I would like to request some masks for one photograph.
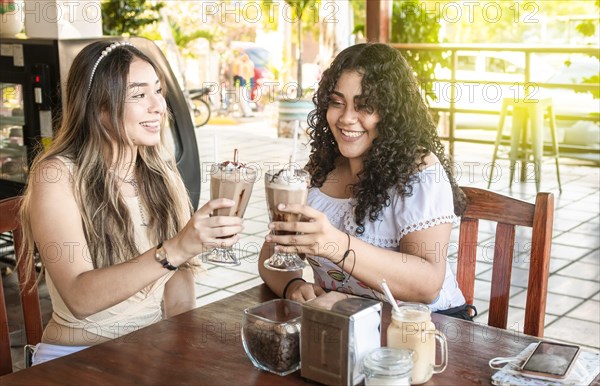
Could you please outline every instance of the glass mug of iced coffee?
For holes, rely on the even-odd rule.
[[[392,310],[392,320],[387,331],[387,347],[402,348],[413,350],[413,366],[411,376],[411,384],[421,384],[427,382],[434,374],[443,372],[447,365],[447,344],[445,335],[436,329],[431,319],[431,311],[427,305],[419,303],[407,303],[399,304],[399,311]],[[441,350],[441,364],[435,364],[436,354],[436,341],[439,342]]]
[[[265,172],[265,186],[267,206],[270,221],[287,222],[301,221],[299,214],[281,212],[276,208],[280,204],[306,204],[310,174],[304,170],[292,168],[287,168],[274,172]],[[283,271],[291,271],[302,270],[306,265],[303,259],[296,253],[275,252],[271,257],[264,262],[265,267],[272,270]],[[274,235],[296,234],[284,231],[272,231]]]
[[[237,161],[237,156],[234,156],[234,161],[227,161],[213,165],[211,171],[211,180],[210,185],[211,199],[226,198],[234,201],[236,205],[226,208],[221,208],[214,210],[212,216],[234,216],[243,217],[248,204],[257,175],[256,169],[248,167]],[[233,266],[240,265],[239,259],[231,248],[214,247],[208,252],[203,254],[203,259],[217,265]]]

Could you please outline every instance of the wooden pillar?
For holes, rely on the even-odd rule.
[[[366,0],[366,37],[368,42],[376,42],[387,43],[389,42],[390,28],[390,9],[392,2],[391,0]]]

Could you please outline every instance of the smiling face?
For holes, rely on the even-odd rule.
[[[362,86],[361,85],[362,75],[355,71],[344,71],[339,78],[333,91],[330,96],[327,111],[327,121],[330,129],[338,145],[338,149],[342,155],[350,160],[361,160],[377,136],[376,126],[380,119],[378,113],[368,106],[361,105]]]
[[[128,81],[128,86],[126,103],[124,113],[124,124],[126,133],[135,146],[154,146],[160,143],[160,134],[161,126],[166,110],[166,102],[162,92],[162,87],[159,78],[151,64],[140,59],[135,59],[130,66]]]

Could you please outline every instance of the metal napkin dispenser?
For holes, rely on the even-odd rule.
[[[374,349],[380,347],[381,337],[381,302],[343,293],[333,291],[302,304],[301,333],[301,375],[308,379],[328,385],[355,385],[361,382],[364,377],[360,372],[360,363],[365,354]]]

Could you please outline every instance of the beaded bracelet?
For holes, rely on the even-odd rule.
[[[300,280],[304,282],[306,282],[307,281],[300,277],[294,277],[296,278],[292,278],[285,286],[283,290],[282,298],[285,299],[286,299],[286,297],[287,291],[291,283]]]

